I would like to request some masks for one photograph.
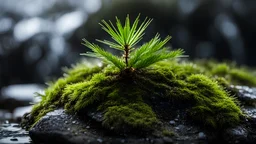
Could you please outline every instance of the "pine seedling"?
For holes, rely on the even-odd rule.
[[[112,64],[120,69],[121,71],[127,69],[133,69],[131,70],[141,69],[149,66],[157,62],[167,59],[181,57],[184,51],[180,49],[171,51],[164,45],[171,39],[171,36],[167,36],[164,40],[161,40],[159,33],[152,39],[148,42],[139,47],[136,46],[142,39],[146,29],[153,20],[147,17],[140,25],[139,20],[140,14],[131,25],[129,15],[128,14],[125,20],[124,26],[123,26],[120,20],[116,16],[116,27],[110,20],[109,23],[104,20],[100,24],[103,30],[107,32],[112,38],[114,42],[106,40],[97,40],[97,41],[106,45],[111,48],[116,49],[123,52],[123,56],[121,57],[114,55],[111,53],[104,50],[99,46],[84,39],[82,44],[91,49],[93,51],[91,52],[84,53],[80,55],[84,55],[99,58],[110,64]]]

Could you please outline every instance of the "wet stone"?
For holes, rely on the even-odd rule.
[[[173,143],[173,139],[172,139],[168,137],[164,137],[163,139],[165,143],[169,144]]]
[[[230,87],[233,89],[238,91],[238,94],[237,95],[239,100],[247,104],[251,105],[255,105],[256,103],[256,88],[253,87],[253,88],[246,86],[231,85]]]
[[[9,140],[13,141],[18,141],[18,139],[14,137]]]
[[[99,138],[96,140],[100,143],[104,142],[103,141],[103,140]]]
[[[99,129],[95,127],[94,122],[91,120],[94,118],[89,119],[89,121],[83,121],[75,115],[67,114],[63,109],[59,109],[49,113],[45,116],[41,118],[37,124],[30,130],[29,134],[34,143],[63,143],[68,142],[72,144],[83,143],[123,143],[127,144],[136,143],[142,143],[146,144],[153,143],[157,144],[172,143],[209,143],[208,139],[215,138],[211,134],[207,134],[201,129],[192,125],[187,125],[186,123],[180,122],[178,123],[183,123],[173,127],[169,122],[165,124],[167,129],[174,132],[176,134],[172,137],[168,137],[162,136],[156,138],[149,135],[145,137],[139,137],[127,135],[123,135],[115,136],[113,135],[109,136],[109,131],[105,131],[101,128]],[[238,126],[235,128],[229,130],[222,134],[223,141],[227,141],[233,143],[247,143],[249,142],[254,143],[256,139],[252,138],[248,140],[247,137],[253,137],[253,133],[249,133],[248,129],[249,125],[244,127],[242,126]],[[47,139],[44,138],[47,136]]]
[[[9,121],[7,120],[3,123],[8,124],[9,124]]]
[[[240,127],[236,127],[238,128],[231,129],[230,131],[232,135],[237,136],[242,136],[247,137],[247,132],[244,128]]]
[[[198,134],[198,138],[201,139],[206,139],[206,136],[204,132],[199,132]]]
[[[175,125],[175,121],[172,120],[169,122],[171,125]]]

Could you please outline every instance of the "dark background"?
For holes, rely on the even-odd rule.
[[[256,66],[255,55],[255,48],[256,44],[254,34],[256,34],[256,0],[0,0],[0,88],[11,84],[40,83],[56,78],[62,75],[61,70],[62,66],[69,66],[83,57],[78,54],[89,50],[81,45],[81,39],[85,38],[93,42],[95,38],[102,39],[108,39],[107,35],[101,29],[98,24],[102,19],[111,20],[116,16],[123,20],[128,13],[133,21],[140,12],[142,20],[146,16],[155,19],[148,28],[145,36],[144,41],[148,40],[158,32],[164,37],[170,34],[173,38],[169,44],[174,48],[183,48],[190,57],[190,59],[200,58],[224,60],[231,60],[243,65]]]

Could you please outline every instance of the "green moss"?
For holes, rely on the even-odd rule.
[[[175,133],[173,131],[167,130],[166,129],[162,131],[162,133],[164,136],[171,137],[175,136]]]
[[[158,119],[157,119],[155,114],[152,110],[150,106],[149,106],[144,103],[130,103],[126,105],[113,106],[109,107],[108,108],[104,116],[103,125],[104,126],[108,128],[118,130],[118,131],[123,130],[127,131],[128,130],[134,128],[143,130],[148,129],[150,129],[158,123]]]
[[[67,75],[59,79],[47,88],[41,102],[33,107],[32,114],[33,121],[29,124],[32,125],[48,112],[60,107],[64,107],[69,112],[73,112],[81,114],[85,114],[88,112],[103,112],[103,117],[102,126],[107,129],[124,132],[148,131],[155,130],[156,126],[166,119],[161,111],[173,111],[177,109],[185,111],[185,117],[188,121],[207,128],[221,129],[232,126],[239,123],[242,113],[235,99],[223,90],[223,85],[229,85],[225,78],[217,77],[213,77],[204,67],[194,64],[185,62],[181,63],[176,61],[164,61],[151,66],[147,69],[129,71],[121,73],[115,68],[111,66],[95,67],[89,67],[83,64],[78,65],[73,68],[66,71]],[[168,104],[162,104],[163,102]]]
[[[255,75],[252,74],[246,70],[238,69],[232,69],[230,72],[231,79],[234,81],[234,84],[238,84],[251,86],[255,86],[256,84],[256,79]]]
[[[196,106],[192,107],[190,111],[190,116],[196,121],[201,123],[202,122],[206,125],[211,126],[215,128],[219,128],[226,127],[234,125],[238,123],[240,118],[239,118],[242,114],[241,110],[240,109],[235,102],[234,98],[233,98],[226,93],[218,84],[207,77],[203,75],[190,75],[192,76],[188,77],[187,82],[189,83],[189,87],[194,90],[198,92],[194,95],[191,101],[195,101],[196,102]]]
[[[256,86],[256,77],[255,73],[251,72],[252,71],[245,67],[240,67],[233,63],[227,64],[229,63],[218,63],[215,61],[205,61],[201,60],[196,62],[198,65],[205,69],[205,74],[209,76],[216,76],[223,77],[229,82],[232,84],[239,85]]]
[[[65,87],[71,84],[80,82],[85,81],[91,78],[94,73],[98,73],[104,67],[92,67],[87,63],[83,62],[76,65],[75,65],[70,69],[65,68],[67,69],[63,70],[66,72],[64,77],[60,78],[55,82],[50,83],[48,88],[45,90],[45,94],[43,95],[42,96],[42,101],[38,104],[35,105],[32,110],[31,113],[33,116],[33,120],[34,124],[36,122],[43,116],[48,112],[49,112],[59,107],[63,106],[64,102],[66,102],[67,101],[63,101],[62,95]]]

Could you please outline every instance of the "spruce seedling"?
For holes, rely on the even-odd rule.
[[[142,40],[144,33],[146,29],[153,20],[147,17],[140,25],[139,20],[140,15],[138,15],[132,25],[130,21],[129,15],[128,14],[125,20],[124,26],[123,26],[120,20],[116,16],[116,27],[110,20],[108,24],[104,19],[100,24],[103,30],[107,32],[112,38],[115,41],[113,42],[106,40],[96,40],[99,42],[107,45],[111,48],[123,51],[123,56],[121,57],[114,55],[111,53],[104,50],[99,46],[84,39],[82,44],[91,49],[93,52],[82,53],[81,55],[85,55],[87,56],[99,58],[105,61],[110,64],[112,64],[120,69],[121,71],[125,69],[132,69],[130,70],[141,69],[147,67],[157,62],[167,59],[181,57],[184,51],[180,49],[171,51],[166,47],[164,47],[167,42],[171,39],[171,36],[167,36],[164,40],[161,40],[159,33],[152,39],[148,42],[139,47],[136,48],[136,44]]]

